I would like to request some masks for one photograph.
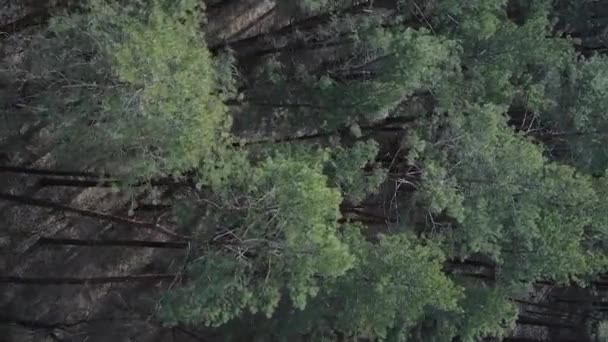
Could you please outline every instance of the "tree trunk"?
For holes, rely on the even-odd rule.
[[[179,276],[179,274],[143,274],[141,275],[119,276],[97,277],[87,277],[83,278],[69,277],[29,277],[7,276],[0,276],[0,283],[19,285],[40,285],[44,286],[51,285],[96,285],[116,283],[125,283],[130,282],[172,280]]]
[[[56,170],[50,169],[34,168],[11,166],[0,166],[0,172],[12,173],[26,175],[45,176],[38,181],[37,185],[43,187],[57,186],[89,188],[90,187],[111,187],[115,185],[125,184],[123,180],[116,179],[113,175],[79,171]],[[141,186],[192,186],[195,180],[191,179],[193,172],[185,172],[182,176],[187,179],[179,181],[172,177],[166,177],[139,182],[129,185],[134,187]],[[85,178],[83,179],[70,179],[61,177],[66,177]]]
[[[344,40],[332,42],[320,41],[310,40],[312,41],[296,41],[282,45],[278,46],[274,46],[263,49],[252,51],[246,54],[243,54],[239,57],[246,60],[257,58],[272,54],[275,54],[287,51],[291,53],[301,52],[306,51],[313,51],[326,48],[335,47],[351,43],[352,42],[348,40]]]
[[[37,243],[41,245],[76,246],[97,247],[117,247],[152,248],[175,249],[183,249],[188,247],[189,243],[186,241],[166,241],[168,242],[160,241],[136,240],[98,240],[80,239],[58,238],[48,238],[44,237],[39,239]]]
[[[82,188],[99,187],[111,187],[119,185],[125,182],[115,179],[67,179],[46,177],[39,180],[37,184],[42,187],[58,186],[67,187],[78,187]],[[139,182],[129,185],[134,187],[145,186],[190,186],[194,184],[191,180],[181,181],[176,181],[171,178],[162,178],[160,179],[155,179],[145,182]]]
[[[37,199],[29,197],[15,195],[4,193],[0,193],[0,200],[4,200],[26,205],[57,210],[61,211],[74,213],[81,216],[95,218],[112,222],[120,223],[133,226],[155,230],[170,236],[184,238],[184,236],[180,235],[154,223],[139,221],[90,210],[77,208],[45,200]]]
[[[79,171],[54,170],[50,169],[33,168],[13,166],[0,166],[0,172],[13,173],[29,175],[50,176],[59,176],[80,177],[103,178],[112,178],[110,175]]]
[[[322,132],[313,134],[291,137],[276,138],[264,139],[253,141],[248,141],[243,144],[239,143],[234,143],[233,146],[237,147],[255,145],[265,144],[272,143],[285,143],[302,141],[318,139],[332,136],[338,133],[334,131],[329,132]]]
[[[317,109],[321,110],[324,109],[330,109],[329,107],[316,105],[315,104],[301,103],[276,102],[260,102],[255,100],[249,99],[245,99],[243,100],[230,100],[226,101],[226,105],[233,106],[244,105],[248,104],[261,107],[280,108],[293,108],[298,109],[302,108],[309,109]]]
[[[561,322],[552,322],[544,320],[528,318],[529,317],[520,317],[516,321],[517,324],[526,325],[540,326],[544,327],[553,328],[564,329],[575,330],[578,328],[575,326],[570,324],[566,324]]]
[[[357,216],[357,218],[364,218],[375,219],[384,222],[391,223],[395,223],[399,220],[396,218],[387,217],[383,215],[379,215],[374,213],[365,211],[365,209],[356,207],[352,207],[342,206],[340,209],[343,214],[349,214],[347,213],[353,214]]]

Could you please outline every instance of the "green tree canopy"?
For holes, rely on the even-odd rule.
[[[92,1],[86,13],[54,18],[47,32],[34,40],[21,81],[33,90],[24,109],[44,116],[52,126],[52,132],[61,146],[61,152],[56,155],[62,161],[87,165],[125,177],[139,180],[161,175],[179,174],[196,166],[226,140],[231,120],[222,101],[226,94],[222,81],[226,79],[226,75],[220,75],[199,31],[200,18],[196,13],[197,1],[183,1],[172,4],[159,1],[133,2],[124,6],[104,1]]]
[[[503,274],[508,281],[522,281],[551,278],[563,280],[597,270],[596,258],[585,249],[586,232],[589,226],[601,226],[602,222],[593,222],[593,213],[600,200],[589,177],[578,173],[571,167],[550,162],[544,157],[542,149],[524,136],[516,134],[507,124],[503,109],[494,106],[475,107],[461,117],[451,117],[450,127],[438,135],[435,145],[426,145],[429,150],[428,160],[424,162],[423,195],[437,215],[445,211],[453,219],[444,230],[457,255],[466,256],[475,253],[483,253],[492,257],[501,265]],[[434,150],[438,146],[442,146],[442,150]]]
[[[202,322],[208,325],[218,325],[238,316],[245,310],[253,313],[260,312],[271,316],[284,294],[296,308],[303,309],[309,300],[317,295],[323,282],[342,275],[353,265],[354,259],[348,247],[338,236],[339,206],[342,200],[338,190],[328,187],[327,177],[322,174],[323,158],[318,158],[315,164],[309,158],[308,163],[276,155],[247,170],[237,169],[239,180],[221,190],[213,201],[218,205],[204,222],[198,235],[205,251],[199,259],[193,263],[189,273],[192,280],[188,285],[168,294],[164,305],[163,316],[168,323],[187,322]]]

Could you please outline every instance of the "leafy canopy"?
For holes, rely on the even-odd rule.
[[[278,155],[263,161],[249,170],[237,170],[240,180],[219,191],[215,200],[223,206],[211,212],[198,238],[209,241],[202,256],[192,266],[189,273],[192,280],[189,284],[168,294],[165,300],[163,316],[167,323],[188,322],[201,322],[215,327],[239,316],[245,309],[252,313],[261,312],[271,317],[284,294],[298,310],[305,308],[310,298],[314,298],[324,282],[342,275],[353,266],[354,258],[346,244],[339,239],[337,231],[341,198],[340,193],[327,185],[327,178],[321,173],[324,159],[304,162]]]
[[[162,175],[177,175],[196,166],[226,140],[230,119],[223,101],[225,92],[219,81],[227,77],[220,75],[199,31],[199,18],[195,1],[182,1],[171,4],[158,0],[132,3],[121,5],[100,0],[91,2],[87,12],[53,19],[46,34],[36,40],[29,59],[31,69],[26,72],[26,82],[33,82],[38,88],[29,106],[52,124],[52,131],[61,144],[60,160],[92,166],[127,178],[140,180]]]

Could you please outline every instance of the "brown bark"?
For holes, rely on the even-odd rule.
[[[91,210],[78,208],[57,203],[50,201],[28,197],[15,195],[4,193],[0,193],[0,200],[9,201],[25,205],[58,210],[77,214],[81,216],[95,218],[112,222],[124,224],[131,226],[150,229],[158,231],[170,236],[184,238],[184,236],[171,231],[159,225],[149,222],[140,221],[95,211]]]
[[[528,318],[519,316],[521,317],[516,320],[516,324],[527,325],[540,326],[544,327],[562,329],[575,330],[579,329],[576,326],[559,322],[552,322],[544,320]]]
[[[359,218],[367,218],[371,220],[376,220],[389,223],[395,223],[399,220],[396,218],[387,217],[383,215],[379,215],[371,212],[366,211],[362,208],[342,206],[340,209],[343,214],[348,214],[348,213],[356,215]]]
[[[117,185],[124,184],[125,182],[116,178],[109,174],[105,173],[97,173],[82,171],[75,171],[34,168],[11,166],[0,166],[0,172],[20,174],[21,175],[44,176],[38,180],[37,185],[43,187],[57,186],[72,187],[110,187]],[[182,175],[187,178],[183,180],[177,180],[172,177],[166,177],[148,180],[135,183],[128,185],[133,187],[144,186],[191,186],[195,183],[190,177],[193,172],[187,172]],[[62,177],[74,177],[78,179],[64,178]]]
[[[273,143],[285,143],[302,141],[311,140],[330,137],[336,135],[336,131],[332,131],[328,132],[324,132],[306,135],[277,138],[263,139],[253,141],[249,141],[244,143],[233,143],[233,146],[236,147],[266,144]]]
[[[80,177],[103,178],[111,178],[111,176],[106,174],[102,174],[82,171],[76,171],[58,170],[38,168],[33,168],[13,166],[0,166],[0,172],[21,174],[30,175],[44,176],[73,177]]]
[[[116,179],[74,179],[56,178],[46,177],[40,179],[37,184],[41,187],[59,186],[66,187],[112,187],[117,185],[124,184],[124,182]],[[193,182],[189,180],[183,181],[177,181],[171,178],[162,178],[143,182],[139,182],[128,185],[133,187],[144,186],[189,186],[193,185]]]
[[[81,278],[75,277],[30,277],[8,276],[0,276],[0,283],[19,285],[40,285],[44,286],[49,285],[98,285],[116,283],[122,283],[146,281],[151,281],[172,280],[179,276],[179,274],[144,274],[140,275],[118,276],[96,277],[85,277]]]
[[[59,238],[48,238],[44,237],[39,239],[37,243],[40,245],[73,246],[100,247],[115,247],[152,248],[175,249],[183,249],[188,247],[189,243],[186,241],[160,241],[138,240],[101,240],[81,239]]]

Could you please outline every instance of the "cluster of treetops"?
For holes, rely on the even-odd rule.
[[[72,14],[54,17],[45,31],[31,38],[21,62],[2,69],[0,76],[9,80],[20,105],[9,110],[43,120],[57,145],[54,154],[58,165],[110,174],[121,189],[154,187],[157,180],[169,178],[192,185],[175,192],[171,210],[177,222],[175,229],[190,242],[190,259],[183,281],[160,298],[158,316],[168,325],[198,323],[230,336],[244,333],[264,339],[342,340],[346,338],[395,341],[472,341],[508,334],[518,316],[514,297],[525,295],[538,282],[588,285],[608,268],[608,61],[597,38],[608,25],[608,6],[576,0],[435,0],[419,1],[279,0],[276,8],[294,18],[288,26],[241,40],[207,46],[204,35],[204,4],[199,1],[132,0],[119,2],[94,0]],[[262,117],[275,135],[256,141],[243,138],[232,123]],[[462,272],[467,263],[483,266],[484,274]],[[295,132],[279,138],[278,122]]]

